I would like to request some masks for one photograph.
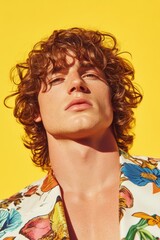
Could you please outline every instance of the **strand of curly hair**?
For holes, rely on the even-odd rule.
[[[114,112],[114,116],[112,126],[117,143],[120,149],[128,152],[133,142],[134,135],[131,131],[135,123],[134,113],[133,110],[142,101],[142,95],[133,82],[134,78],[134,69],[130,62],[121,57],[120,51],[117,45],[116,37],[108,33],[102,33],[98,31],[88,30],[80,28],[70,28],[72,29],[54,31],[52,35],[47,40],[41,41],[35,45],[33,49],[29,54],[27,60],[23,63],[17,64],[15,68],[11,70],[11,78],[17,86],[16,91],[5,99],[5,101],[12,96],[16,96],[15,102],[14,113],[15,118],[24,126],[25,134],[23,139],[24,145],[32,151],[32,159],[35,164],[46,170],[50,165],[46,132],[42,122],[36,122],[35,120],[39,113],[38,96],[42,82],[46,85],[46,78],[50,67],[52,63],[52,71],[55,67],[67,67],[66,59],[66,55],[74,54],[75,57],[80,61],[86,60],[103,71],[106,77],[106,80],[111,90],[112,102]]]

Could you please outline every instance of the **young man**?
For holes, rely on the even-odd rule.
[[[29,239],[33,240],[44,239],[98,240],[141,239],[160,239],[160,221],[159,210],[160,172],[158,166],[158,160],[144,157],[134,158],[129,155],[128,151],[133,141],[133,136],[130,132],[133,126],[134,120],[133,108],[137,107],[143,97],[132,81],[134,77],[134,70],[130,63],[121,57],[114,35],[76,28],[55,31],[46,41],[42,41],[36,45],[25,62],[16,66],[19,76],[19,80],[16,96],[14,115],[23,125],[26,133],[25,146],[31,149],[34,163],[48,171],[47,177],[27,187],[20,192],[0,203],[0,236],[2,240],[17,239]]]

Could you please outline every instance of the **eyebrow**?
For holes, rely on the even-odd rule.
[[[95,67],[97,66],[88,61],[82,61],[81,63],[80,61],[80,66],[79,71],[81,72],[82,71],[93,70],[97,72],[102,79],[105,79],[105,76],[103,71],[97,67]]]
[[[80,61],[79,63],[80,65],[78,70],[79,72],[87,70],[93,69],[97,71],[98,70],[95,65],[88,61],[82,60],[84,61]],[[68,66],[56,66],[52,69],[51,73],[52,71],[52,74],[62,73],[64,74],[68,74],[66,73],[70,70],[69,69],[72,65],[72,64]]]
[[[67,73],[69,69],[69,67],[57,66],[52,69],[52,74],[61,73]]]
[[[84,61],[80,62],[80,68],[96,68],[96,66],[87,61]]]

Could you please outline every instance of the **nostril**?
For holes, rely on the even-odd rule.
[[[76,90],[76,87],[72,87],[70,90],[70,92],[72,92]]]
[[[70,85],[69,91],[70,93],[75,92],[80,92],[89,93],[90,92],[86,84],[81,81],[73,81],[71,87]]]
[[[82,90],[85,90],[87,88],[83,86],[80,86],[81,91]]]
[[[81,91],[85,93],[89,93],[90,91],[87,86],[83,85],[81,85],[80,88]]]

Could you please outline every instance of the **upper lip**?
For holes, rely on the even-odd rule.
[[[80,98],[82,99],[75,99],[73,100],[68,104],[67,105],[65,108],[66,111],[68,109],[72,106],[78,104],[86,103],[92,106],[91,102],[88,100],[84,99]]]

